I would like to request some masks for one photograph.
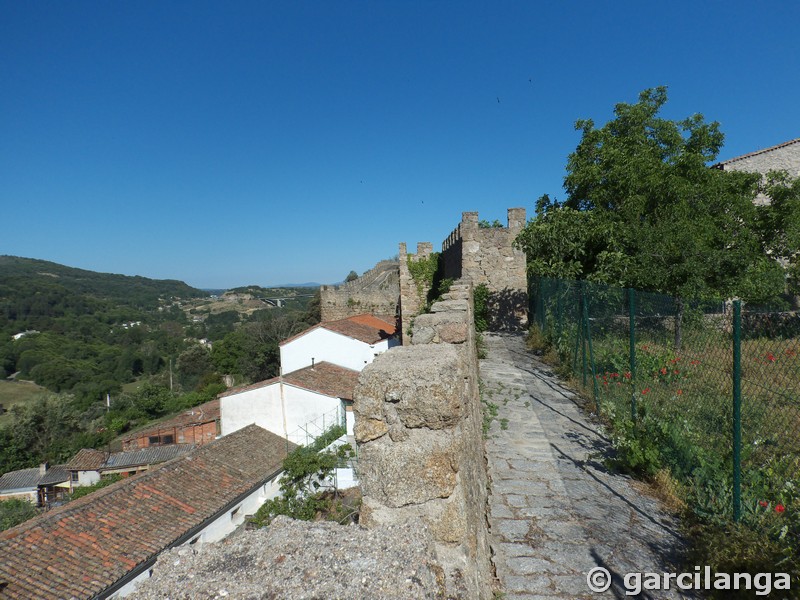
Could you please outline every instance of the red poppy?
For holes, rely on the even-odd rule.
[[[679,370],[678,369],[674,369],[676,370],[673,370],[673,374],[677,375],[679,374]]]
[[[759,505],[763,508],[765,508],[768,506],[768,502],[763,500],[759,501]]]
[[[627,379],[631,379],[631,373],[629,372],[625,372],[623,376]]]
[[[784,505],[780,504],[777,504],[775,507],[775,511],[778,513],[782,513],[786,510],[785,509]]]
[[[692,360],[690,364],[692,365],[696,365],[700,364],[700,361],[698,360]]]
[[[643,395],[647,394],[650,390],[649,386],[648,388],[644,388],[641,392]]]
[[[667,369],[666,367],[662,367],[660,370],[660,371],[662,375],[666,375],[667,373]]]
[[[774,362],[776,359],[774,355],[770,352],[768,352],[765,356],[766,360],[770,362]]]
[[[676,393],[678,394],[676,395],[682,395],[682,390],[680,389],[678,389]]]

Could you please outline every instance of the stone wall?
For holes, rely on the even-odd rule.
[[[360,314],[367,313],[385,315],[397,315],[400,292],[398,262],[393,260],[386,260],[380,262],[374,267],[355,280],[338,286],[321,286],[321,313],[323,321],[337,320]]]
[[[484,283],[489,289],[490,330],[512,330],[526,327],[528,306],[526,257],[522,250],[514,246],[514,241],[526,223],[526,212],[524,208],[509,208],[507,227],[480,227],[478,212],[463,212],[461,222],[442,244],[442,263],[444,267],[444,277],[471,281],[476,286]]]
[[[422,311],[426,303],[426,298],[430,287],[426,285],[418,286],[412,276],[408,266],[409,261],[414,262],[428,258],[433,252],[433,245],[429,242],[420,242],[417,246],[417,254],[408,254],[406,243],[399,243],[399,303],[400,319],[402,326],[402,337],[404,346],[408,344],[406,333],[410,326],[411,319]]]
[[[414,522],[423,522],[433,535],[437,560],[445,570],[448,597],[484,599],[491,597],[492,574],[486,517],[487,477],[484,453],[471,285],[456,284],[441,302],[433,303],[431,312],[415,317],[410,344],[381,355],[361,373],[354,400],[355,434],[359,452],[359,475],[363,497],[361,523],[369,527]]]

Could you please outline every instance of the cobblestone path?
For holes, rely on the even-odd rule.
[[[600,457],[609,444],[553,374],[527,351],[520,335],[489,334],[485,336],[489,356],[480,363],[484,399],[497,405],[498,414],[491,426],[486,444],[490,480],[489,521],[496,574],[508,600],[611,598],[687,598],[686,592],[666,591],[645,591],[635,596],[626,596],[625,574],[636,572],[675,572],[672,561],[681,545],[675,520],[659,507],[659,502],[638,492],[628,477],[609,473],[603,466]],[[587,573],[600,566],[611,572],[611,589],[594,594],[587,585]]]

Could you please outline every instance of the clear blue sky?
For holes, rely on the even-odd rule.
[[[670,100],[663,115],[679,119],[698,112],[720,123],[726,138],[721,160],[800,137],[800,3],[793,0],[760,3],[736,1],[426,2],[244,2],[59,2],[1,0],[0,19],[0,253],[39,258],[97,271],[180,279],[199,288],[342,280],[351,269],[361,272],[397,252],[397,242],[432,241],[436,248],[468,209],[504,222],[507,206],[532,206],[543,192],[561,197],[566,158],[580,140],[573,121],[583,117],[606,123],[616,102],[634,102],[642,89],[667,84]]]

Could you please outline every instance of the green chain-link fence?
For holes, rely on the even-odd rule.
[[[729,519],[766,527],[776,516],[785,517],[779,535],[798,536],[800,501],[800,316],[795,313],[721,302],[702,302],[587,282],[541,278],[530,283],[531,313],[546,345],[556,354],[564,374],[571,374],[609,426],[619,460],[628,469],[650,475],[665,467],[683,487],[695,513],[712,521]]]

